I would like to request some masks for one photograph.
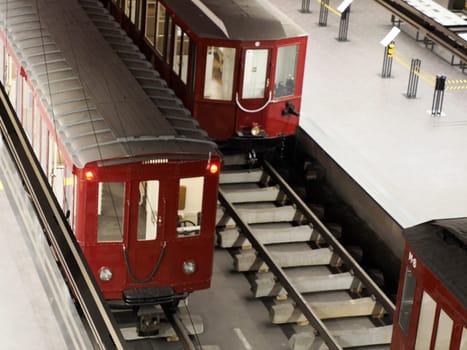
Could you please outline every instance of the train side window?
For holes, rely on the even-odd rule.
[[[164,47],[166,44],[167,19],[166,8],[160,3],[158,3],[157,8],[157,17],[155,33],[155,48],[158,53],[164,58]]]
[[[98,220],[97,242],[121,242],[123,239],[123,224],[125,185],[121,182],[99,182],[98,203]]]
[[[406,269],[402,295],[400,308],[399,315],[399,324],[404,333],[408,334],[409,327],[412,310],[415,291],[416,283],[416,279],[411,270],[407,268]]]
[[[28,84],[24,82],[23,87],[23,100],[22,107],[23,105],[22,118],[22,122],[27,135],[30,141],[34,140],[33,135],[33,104],[34,100],[33,98],[33,94]]]
[[[276,98],[294,95],[295,91],[296,72],[299,47],[297,44],[292,46],[280,47],[277,53],[277,57],[275,77],[275,84],[274,95]]]
[[[45,124],[45,116],[41,114],[40,118],[38,115],[38,117],[41,121],[41,138],[40,157],[40,161],[43,169],[45,173],[48,173],[48,153],[49,135],[48,130]],[[38,111],[38,113],[41,113],[37,104],[38,103],[36,100],[36,111]]]
[[[138,241],[152,240],[156,239],[157,233],[158,212],[159,192],[159,181],[155,180],[143,181],[139,183],[139,194],[137,237]]]
[[[462,336],[460,344],[460,350],[467,350],[467,328],[464,328],[462,334]]]
[[[181,28],[177,25],[175,25],[174,42],[173,63],[172,70],[178,75],[180,75],[181,59],[181,46],[183,38],[183,32]]]
[[[204,177],[192,177],[190,178],[184,178],[180,179],[179,184],[178,218],[177,233],[177,237],[188,237],[198,235],[200,234],[201,223],[200,214],[201,216],[204,188]]]
[[[17,90],[17,68],[16,64],[11,56],[7,53],[6,66],[5,89],[8,95],[12,105],[16,110]]]
[[[145,38],[154,46],[155,41],[154,37],[155,33],[155,19],[156,11],[155,13],[156,5],[156,1],[154,0],[147,0],[146,7],[145,31]]]
[[[449,349],[451,338],[453,324],[453,320],[441,309],[439,318],[436,338],[434,350],[438,350]]]
[[[242,98],[246,99],[251,98],[263,98],[265,94],[265,90],[267,83],[267,73],[269,50],[265,49],[247,49],[245,55],[244,72],[242,92]]]
[[[436,308],[436,304],[429,294],[428,295],[425,291],[422,296],[421,307],[416,337],[415,348],[417,350],[429,349],[430,345]]]
[[[229,101],[232,100],[233,82],[235,62],[236,50],[235,48],[207,46],[206,64],[204,88],[204,98],[215,100],[225,100]]]

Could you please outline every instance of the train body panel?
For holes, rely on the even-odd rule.
[[[265,138],[277,138],[294,134],[299,118],[307,41],[307,34],[284,15],[264,1],[253,1],[246,3],[235,0],[212,1],[208,0],[192,1],[183,0],[169,1],[136,0],[123,2],[118,6],[114,1],[103,1],[161,75],[210,136],[221,142],[234,138],[260,141]]]
[[[406,246],[402,263],[398,295],[391,346],[393,350],[426,349],[467,350],[467,278],[465,272],[467,268],[467,237],[466,233],[467,219],[463,219],[437,220],[405,230]]]
[[[94,276],[107,299],[125,300],[132,305],[155,303],[184,297],[190,292],[209,287],[212,272],[217,186],[221,162],[216,146],[196,124],[188,119],[182,123],[163,114],[152,102],[120,59],[113,51],[76,1],[39,1],[33,4],[22,0],[12,0],[0,22],[0,68],[1,82],[5,87],[58,200],[62,205]]]

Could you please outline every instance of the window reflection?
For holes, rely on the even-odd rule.
[[[204,177],[192,177],[190,178],[184,178],[180,179],[179,186],[178,214],[177,237],[186,237],[200,234],[201,216],[204,188]]]
[[[97,242],[121,242],[123,238],[123,225],[124,203],[124,193],[125,188],[124,183],[120,182],[103,183],[99,183],[98,208],[98,225]]]
[[[267,76],[268,50],[266,49],[250,49],[246,51],[245,58],[244,73],[242,98],[263,98],[265,94],[266,80]]]
[[[137,235],[137,240],[152,240],[156,239],[157,230],[158,214],[159,186],[159,181],[155,180],[143,181],[139,183],[139,195]]]
[[[403,289],[400,308],[399,319],[399,323],[401,327],[405,334],[407,334],[409,327],[411,315],[416,284],[416,280],[411,270],[407,268],[406,270]]]
[[[286,96],[290,96],[294,95],[295,91],[295,87],[296,73],[298,53],[299,45],[295,45],[291,46],[283,47],[278,48],[276,69],[275,78],[275,89],[274,96],[277,98]]]
[[[219,47],[209,46],[207,49],[205,78],[204,91],[204,98],[216,100],[232,100],[234,68],[236,49],[234,48]]]

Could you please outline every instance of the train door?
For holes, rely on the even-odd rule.
[[[263,48],[248,48],[243,51],[242,60],[242,74],[240,74],[240,81],[238,85],[238,90],[235,95],[235,101],[237,106],[236,113],[236,129],[240,130],[246,127],[250,127],[254,123],[258,123],[262,124],[262,115],[261,111],[265,109],[271,100],[272,94],[270,87],[270,82],[271,50]]]
[[[160,180],[146,180],[132,183],[129,202],[130,202],[130,211],[129,230],[126,257],[127,273],[127,284],[142,283],[146,283],[152,280],[156,273],[160,278],[157,283],[163,283],[161,274],[158,274],[159,267],[164,258],[166,248],[165,226],[169,219],[166,214],[166,205],[169,192],[166,185],[162,186]]]

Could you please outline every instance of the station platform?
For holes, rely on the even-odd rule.
[[[463,217],[467,216],[467,95],[467,72],[451,64],[449,56],[435,45],[433,50],[414,39],[416,32],[403,22],[400,33],[395,39],[395,53],[389,78],[382,78],[384,48],[380,42],[392,28],[391,14],[375,1],[356,1],[351,4],[346,40],[338,40],[340,17],[330,10],[326,26],[319,26],[320,2],[308,1],[310,13],[301,10],[305,0],[270,0],[276,7],[293,19],[309,33],[299,133],[304,133],[328,156],[380,207],[383,214],[392,218],[392,222],[378,231],[394,230],[388,226],[410,227],[433,219]],[[440,115],[432,116],[435,76],[446,75],[446,88]],[[421,71],[415,99],[407,96],[411,59],[421,59]],[[384,238],[398,256],[402,250],[402,240],[395,236]],[[360,208],[365,220],[371,221],[375,215],[366,213],[364,208]],[[335,10],[341,2],[332,0],[329,5]],[[360,199],[355,199],[354,207],[362,207]],[[352,200],[354,190],[348,190],[347,197]]]
[[[0,268],[1,272],[0,293],[1,306],[0,325],[0,348],[12,350],[19,349],[55,350],[72,349],[81,349],[86,350],[92,348],[91,343],[58,266],[45,238],[38,220],[4,144],[2,139],[0,145],[0,217],[1,221],[0,236]]]

